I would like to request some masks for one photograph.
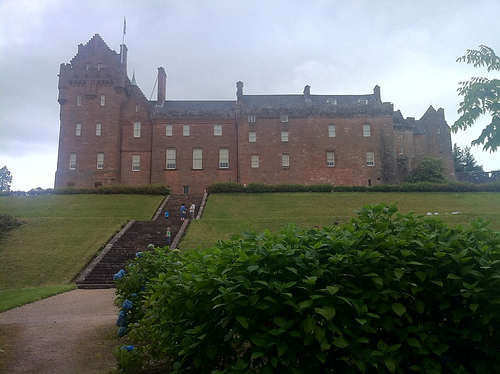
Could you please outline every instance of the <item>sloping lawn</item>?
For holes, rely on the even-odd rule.
[[[191,223],[189,230],[180,245],[180,250],[186,250],[200,246],[205,249],[220,240],[228,239],[232,236],[250,230],[261,232],[267,229],[273,232],[280,230],[288,223],[293,222],[302,227],[331,226],[336,222],[340,224],[348,221],[356,215],[355,211],[365,204],[386,203],[397,203],[399,212],[406,214],[411,211],[418,215],[425,215],[430,212],[452,226],[460,225],[467,226],[471,221],[480,217],[491,222],[490,227],[500,231],[500,193],[385,193],[379,192],[369,193],[336,193],[278,193],[256,194],[235,193],[229,194],[213,194],[208,197],[206,208],[202,219]]]
[[[0,311],[25,303],[25,299],[34,300],[73,288],[72,281],[85,266],[116,232],[130,220],[151,220],[164,196],[140,195],[52,195],[50,196],[13,196],[0,198],[0,212],[24,220],[25,224],[8,233],[6,238],[0,241]],[[9,305],[5,305],[10,300]]]

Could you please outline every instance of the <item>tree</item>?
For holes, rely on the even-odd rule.
[[[474,156],[470,153],[471,147],[466,146],[463,150],[455,144],[453,148],[452,153],[454,164],[454,172],[483,172],[483,165],[477,165]]]
[[[469,81],[459,82],[458,95],[463,96],[463,100],[460,104],[458,111],[460,115],[457,121],[453,124],[452,129],[454,133],[472,126],[481,115],[491,115],[491,122],[482,131],[479,137],[471,142],[471,145],[478,145],[483,144],[483,150],[488,150],[494,153],[500,145],[500,79],[489,79],[482,77],[473,77]],[[467,50],[466,54],[458,58],[456,62],[464,62],[471,64],[475,67],[486,67],[489,73],[493,70],[500,71],[500,57],[495,54],[494,50],[484,45],[480,45],[479,50]]]
[[[429,157],[424,157],[406,181],[410,183],[426,182],[437,183],[445,183],[447,178],[446,177],[446,172],[444,164],[442,159],[437,159]]]
[[[0,192],[6,191],[10,191],[10,186],[12,182],[12,176],[10,172],[6,166],[5,166],[0,169]]]

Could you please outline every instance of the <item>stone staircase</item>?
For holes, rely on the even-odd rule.
[[[171,237],[173,244],[177,242],[182,234],[181,229],[182,222],[180,216],[180,207],[183,202],[188,207],[193,201],[196,206],[196,214],[199,214],[199,210],[203,199],[203,195],[170,195],[167,199],[166,203],[157,213],[157,219],[150,221],[130,221],[109,243],[106,247],[92,262],[82,273],[76,282],[77,288],[90,289],[115,288],[115,283],[113,277],[120,269],[124,269],[129,261],[134,258],[137,252],[146,251],[149,244],[153,244],[157,247],[162,247],[166,246],[165,230],[169,226],[171,230]],[[165,218],[165,211],[169,212],[169,219]]]

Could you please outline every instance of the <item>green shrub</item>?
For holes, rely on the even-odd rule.
[[[143,271],[137,269],[146,258],[144,277],[132,287],[116,287],[121,301],[145,279],[149,279],[140,296],[140,304],[127,338],[134,342],[133,354],[142,356],[141,363],[130,369],[147,368],[149,363],[171,365],[175,373],[384,373],[434,373],[447,372],[500,373],[500,233],[494,232],[481,220],[472,223],[470,229],[448,227],[439,219],[398,214],[396,206],[378,205],[363,207],[349,224],[319,229],[297,229],[290,225],[277,235],[249,233],[208,249],[169,254],[158,250],[132,264],[122,281],[127,285],[127,276]],[[122,351],[120,365],[127,370],[127,354]]]
[[[433,158],[425,156],[419,163],[415,169],[408,178],[406,182],[413,183],[423,182],[440,183],[446,183],[447,180],[445,167],[442,159]]]
[[[408,182],[401,184],[378,184],[370,186],[348,186],[325,184],[312,185],[294,184],[282,184],[272,185],[261,183],[251,183],[246,186],[240,183],[232,182],[225,182],[215,183],[207,187],[207,193],[233,193],[237,192],[258,193],[283,192],[500,192],[500,182],[494,182],[481,184],[477,184],[451,181],[442,182],[422,181]]]
[[[25,222],[19,219],[13,217],[9,215],[0,215],[0,239],[4,237],[7,233],[8,232],[20,226],[25,223]]]

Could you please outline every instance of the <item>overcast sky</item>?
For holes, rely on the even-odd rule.
[[[120,0],[0,0],[0,168],[6,165],[13,175],[12,189],[52,188],[56,169],[59,129],[58,79],[59,65],[70,61],[76,55],[78,43],[85,44],[98,32],[110,48],[118,52],[123,36],[123,20],[126,16],[125,44],[128,48],[128,76],[135,72],[136,80],[146,97],[156,99],[155,82],[158,67],[163,66],[167,73],[167,99],[205,100],[210,99],[235,100],[236,81],[244,81],[244,94],[301,94],[305,85],[311,85],[311,94],[371,94],[375,85],[381,86],[382,101],[389,101],[407,117],[421,118],[430,105],[443,109],[449,126],[458,118],[457,111],[460,100],[456,92],[459,82],[474,76],[488,76],[485,70],[455,61],[469,49],[476,49],[482,44],[491,47],[500,55],[500,1],[438,0],[399,1],[395,0],[306,1],[282,0],[197,0]],[[473,147],[472,151],[479,165],[483,165],[486,171],[500,169],[500,153],[483,152],[481,147]],[[487,121],[471,129],[452,135],[452,142],[463,148],[476,138]]]

